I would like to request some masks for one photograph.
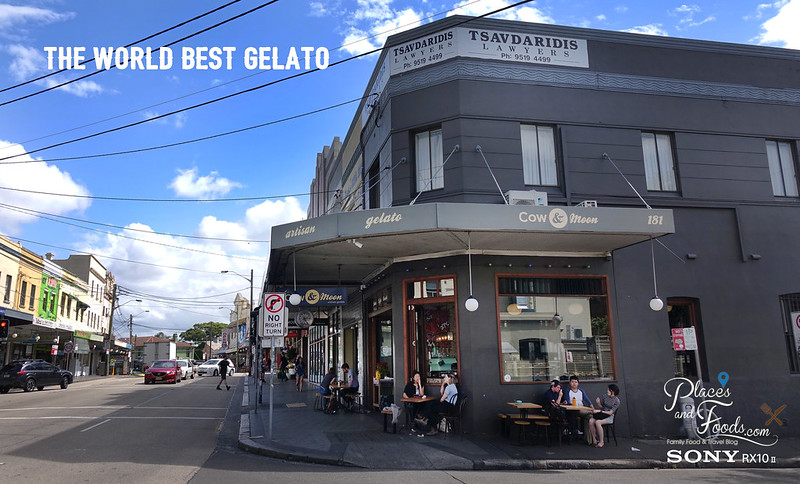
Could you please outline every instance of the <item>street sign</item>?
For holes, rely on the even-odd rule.
[[[64,343],[64,352],[66,353],[70,353],[73,351],[74,347],[74,343],[72,341],[68,341]]]
[[[285,336],[287,329],[287,310],[285,300],[285,295],[282,293],[271,293],[265,295],[262,313],[262,328],[261,337],[280,337]]]
[[[673,347],[675,351],[682,351],[686,350],[684,338],[683,328],[672,328],[671,332],[672,336]]]
[[[686,350],[697,350],[698,348],[696,334],[695,330],[692,326],[692,328],[683,328],[683,334]]]

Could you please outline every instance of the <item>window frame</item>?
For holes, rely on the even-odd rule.
[[[443,189],[444,187],[444,168],[443,133],[441,126],[424,130],[413,132],[413,142],[415,165],[415,176],[416,192],[419,193]],[[427,135],[427,159],[423,159],[420,155],[420,136]],[[438,133],[438,152],[434,152],[433,142],[431,144],[431,138],[434,133]],[[423,162],[427,163],[428,174],[429,178],[425,179],[421,170]],[[436,156],[439,160],[435,160]]]
[[[501,333],[503,329],[503,321],[501,317],[501,297],[518,296],[568,298],[584,297],[589,298],[600,298],[604,300],[605,314],[607,321],[607,334],[610,351],[609,357],[611,364],[610,378],[604,378],[600,376],[580,376],[583,382],[600,382],[607,383],[619,380],[614,333],[614,326],[611,307],[608,276],[602,275],[545,274],[526,274],[498,273],[495,277],[495,293],[497,310],[497,353],[499,373],[498,378],[501,385],[537,385],[548,384],[552,380],[562,375],[550,375],[549,379],[538,381],[505,381],[504,374],[506,369],[504,365],[503,354],[503,337]],[[516,293],[512,291],[501,292],[501,279],[556,279],[566,281],[573,280],[595,280],[599,282],[602,294],[573,294],[566,291],[558,292],[541,292],[531,291]]]
[[[800,293],[791,293],[779,295],[779,301],[783,324],[783,333],[787,351],[789,373],[795,375],[800,374],[800,344],[798,344],[794,333],[795,329],[794,322],[791,317],[792,313],[796,313],[800,312]],[[800,335],[796,338],[800,339]]]
[[[794,143],[788,140],[766,139],[765,142],[767,158],[773,195],[777,197],[794,198],[800,197],[800,187],[798,177],[797,155]],[[774,142],[774,153],[777,157],[770,155],[773,150],[769,149]],[[783,156],[788,156],[789,161],[784,163]],[[786,189],[791,187],[791,193]],[[791,169],[791,173],[786,172]],[[780,186],[776,186],[779,182]],[[790,178],[794,180],[786,179]]]
[[[527,186],[559,187],[559,144],[557,141],[557,131],[556,127],[552,125],[533,123],[520,123],[520,140],[523,174],[523,182]],[[550,140],[552,144],[552,160],[546,160],[553,173],[545,173],[543,166],[542,157],[549,153],[543,153],[542,148],[542,135],[540,131],[545,129],[550,131]],[[526,142],[525,132],[533,132],[535,135],[535,140],[529,140]],[[534,148],[536,153],[536,160],[525,160],[529,155],[533,154]],[[533,142],[535,146],[528,147],[527,144]],[[535,167],[536,174],[533,173]],[[547,180],[544,179],[547,174]]]
[[[675,150],[674,136],[670,133],[651,131],[641,131],[641,141],[645,174],[646,184],[648,192],[661,192],[674,193],[679,191],[678,182],[677,158]],[[670,157],[670,169],[662,162],[662,158],[668,154]],[[649,151],[649,143],[646,143],[646,137],[652,136],[652,142],[653,150]],[[664,147],[663,144],[659,144],[659,140],[668,143],[669,147]],[[671,182],[672,186],[664,187],[667,182]],[[666,175],[672,175],[670,180],[664,180],[671,177]],[[652,165],[654,160],[655,166]]]

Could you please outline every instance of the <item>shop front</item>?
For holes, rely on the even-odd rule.
[[[467,418],[476,429],[481,429],[497,409],[498,402],[534,397],[550,379],[579,375],[592,391],[611,381],[618,382],[610,283],[614,275],[612,252],[674,231],[671,211],[605,208],[512,206],[469,204],[429,204],[418,206],[341,213],[274,227],[267,287],[288,289],[277,282],[295,279],[305,285],[358,287],[360,316],[352,304],[342,309],[343,321],[337,321],[338,311],[330,311],[328,325],[309,328],[309,351],[312,375],[317,379],[330,367],[357,360],[366,402],[377,406],[383,394],[398,400],[404,385],[414,370],[420,371],[430,390],[436,392],[444,375],[451,372],[467,394],[492,396],[472,401]],[[664,216],[660,225],[648,224],[648,215]],[[290,320],[303,309],[290,306]]]

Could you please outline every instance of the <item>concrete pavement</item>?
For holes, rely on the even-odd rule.
[[[421,437],[399,429],[397,434],[383,432],[383,418],[379,412],[357,414],[341,411],[332,416],[312,409],[317,385],[309,383],[304,392],[297,392],[293,380],[274,384],[270,434],[269,383],[262,384],[262,403],[258,404],[257,387],[252,377],[243,378],[244,388],[241,409],[239,447],[250,452],[281,459],[374,469],[428,469],[451,470],[478,469],[637,469],[679,467],[742,467],[755,468],[800,467],[800,439],[782,439],[773,447],[765,448],[740,442],[738,446],[717,446],[717,450],[739,450],[733,462],[726,462],[725,454],[720,455],[720,462],[693,462],[667,463],[667,450],[679,449],[688,461],[695,461],[713,448],[709,446],[677,446],[664,439],[644,439],[618,438],[618,446],[613,442],[599,449],[581,443],[545,445],[542,440],[524,445],[500,435],[498,421],[498,433],[488,435],[474,435],[467,432],[463,437],[456,434],[442,434]],[[751,463],[742,463],[743,453],[752,456]],[[398,428],[405,418],[401,416]]]

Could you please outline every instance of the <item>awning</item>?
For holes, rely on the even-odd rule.
[[[366,282],[393,263],[466,254],[469,237],[472,255],[603,257],[615,250],[675,232],[672,210],[633,208],[542,206],[450,203],[427,204],[339,213],[272,227],[271,250],[267,278],[268,285],[292,285],[296,274],[297,285],[358,285]]]

